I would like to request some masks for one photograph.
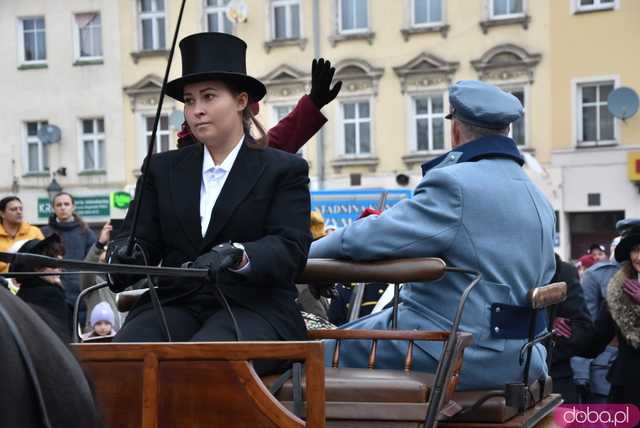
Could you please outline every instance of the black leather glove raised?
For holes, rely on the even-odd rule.
[[[140,244],[135,244],[132,254],[127,254],[128,239],[119,239],[111,242],[108,248],[106,259],[109,264],[115,264],[138,265],[142,266],[146,265],[143,250]],[[143,275],[119,274],[112,274],[108,276],[109,287],[113,292],[117,293],[132,285],[144,277]]]
[[[309,96],[317,108],[320,109],[335,99],[341,89],[342,81],[338,81],[331,89],[330,86],[335,72],[335,68],[331,66],[330,61],[325,61],[323,57],[318,59],[314,59],[312,63],[312,77],[311,88]]]
[[[194,262],[192,266],[193,268],[208,269],[209,273],[209,277],[211,281],[215,281],[217,273],[225,269],[233,268],[239,265],[242,260],[244,252],[243,248],[239,248],[230,243],[224,243],[214,247],[208,252],[198,257]]]

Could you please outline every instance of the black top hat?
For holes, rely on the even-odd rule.
[[[615,258],[618,262],[622,262],[630,259],[630,253],[633,248],[640,243],[640,225],[633,224],[621,231],[621,239],[615,250]]]
[[[182,77],[173,80],[167,84],[166,91],[167,95],[184,103],[183,96],[184,85],[209,80],[218,80],[229,83],[239,90],[247,92],[251,102],[256,102],[263,98],[266,93],[266,88],[260,81],[246,74],[246,42],[232,35],[224,33],[209,32],[194,34],[186,37],[179,42],[182,60]]]
[[[62,239],[59,235],[54,233],[42,240],[34,239],[26,241],[17,251],[17,253],[26,253],[40,255],[44,255],[46,252],[48,247],[54,244],[62,244]],[[21,262],[15,262],[9,265],[9,270],[12,272],[21,272],[30,270],[30,266],[26,266]]]

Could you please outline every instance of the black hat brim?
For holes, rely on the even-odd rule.
[[[625,261],[630,259],[630,253],[633,248],[640,243],[640,230],[629,234],[621,239],[620,243],[616,246],[615,253],[615,257],[616,261],[621,262]]]
[[[252,103],[260,101],[266,95],[266,88],[262,82],[250,76],[244,74],[227,72],[207,72],[205,73],[196,73],[184,76],[173,80],[167,83],[166,92],[167,95],[181,102],[184,102],[183,93],[184,95],[184,87],[189,84],[206,81],[220,81],[231,84],[237,89],[243,92],[247,92]]]

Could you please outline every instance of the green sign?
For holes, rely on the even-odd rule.
[[[111,192],[111,207],[121,209],[128,209],[132,199],[132,196],[127,192],[121,191],[116,192]]]
[[[74,197],[76,206],[75,213],[82,217],[110,217],[110,200],[109,196],[91,196],[89,197]],[[51,204],[48,198],[38,198],[38,218],[48,218],[52,211]]]

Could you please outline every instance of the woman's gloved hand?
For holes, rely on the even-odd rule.
[[[342,81],[338,81],[331,89],[330,86],[335,72],[335,68],[331,67],[331,63],[322,58],[312,60],[311,84],[311,88],[309,96],[317,108],[320,109],[335,99],[341,89]]]
[[[625,279],[623,282],[623,289],[624,291],[634,303],[640,305],[640,281],[631,279]]]

